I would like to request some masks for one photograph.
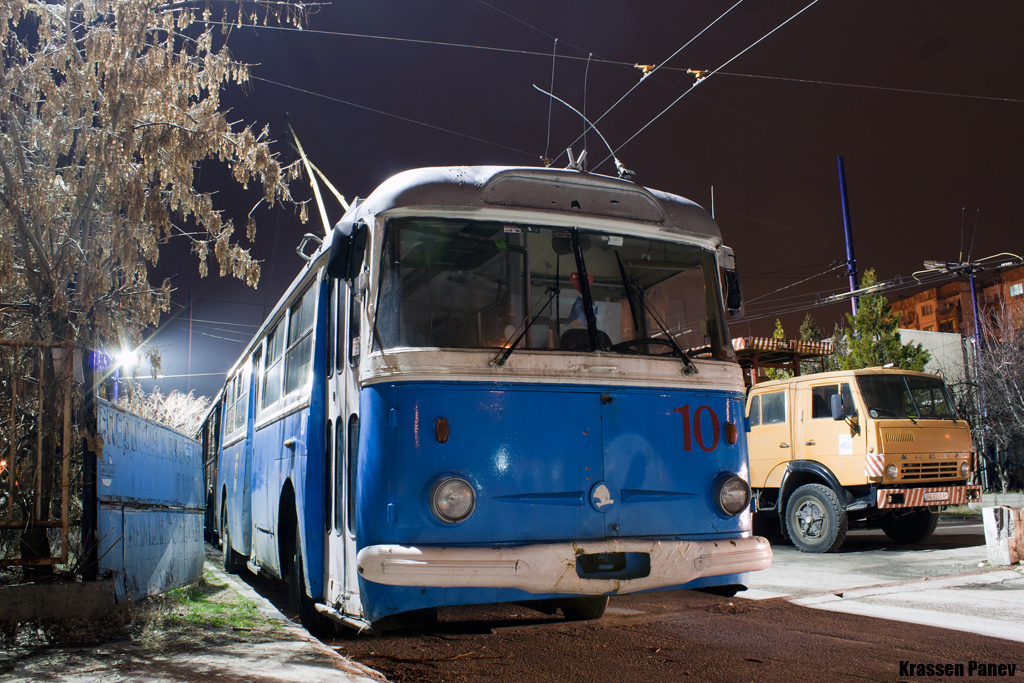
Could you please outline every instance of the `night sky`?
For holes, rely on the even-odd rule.
[[[646,79],[596,125],[639,184],[683,195],[712,210],[727,243],[737,252],[748,316],[731,324],[732,335],[769,334],[780,316],[791,338],[808,310],[827,331],[849,310],[849,304],[822,306],[815,299],[848,288],[845,247],[836,157],[844,157],[858,269],[875,268],[880,279],[909,281],[889,298],[913,293],[911,275],[927,260],[975,260],[1000,252],[1023,253],[1024,72],[1024,4],[1018,0],[982,1],[891,0],[743,1],[723,17],[733,2],[665,2],[497,0],[338,0],[310,18],[305,31],[237,28],[229,40],[236,58],[253,64],[251,87],[223,93],[233,120],[269,127],[283,161],[296,156],[284,143],[286,113],[311,158],[348,198],[368,195],[382,180],[411,167],[470,164],[537,165],[545,155],[566,166],[565,148],[584,149],[580,116],[532,88],[536,83],[596,120],[641,80],[634,63],[658,65],[707,28],[703,34]],[[254,253],[263,265],[258,289],[212,275],[201,280],[186,244],[169,244],[153,276],[171,278],[175,288],[174,310],[151,339],[164,354],[161,387],[214,395],[246,341],[301,267],[294,249],[304,232],[323,232],[314,206],[302,226],[294,209],[259,210]],[[238,236],[255,199],[229,189],[222,170],[210,163],[202,168],[201,187],[220,190],[220,207],[238,220]],[[585,137],[590,172],[615,175],[605,145],[592,131]],[[696,87],[688,68],[715,71]],[[296,196],[310,196],[305,179],[292,185]],[[341,217],[340,206],[328,200],[331,222]],[[680,97],[679,101],[636,137],[631,137]],[[192,297],[191,362],[189,352],[189,293]]]

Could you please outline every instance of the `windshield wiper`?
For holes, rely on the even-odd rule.
[[[666,341],[685,364],[687,374],[697,373],[697,368],[678,344],[657,315],[642,289],[633,282],[629,281],[621,256],[616,249],[615,253],[618,262],[621,280],[627,294],[627,298],[634,321],[634,326],[643,339],[646,335],[646,327],[642,325],[643,317],[635,308],[634,302],[638,299],[643,307],[658,326],[661,331],[666,337]]]
[[[530,315],[523,330],[515,338],[509,345],[509,346],[496,356],[493,362],[498,366],[502,366],[507,360],[516,348],[519,343],[525,336],[531,327],[544,311],[559,294],[560,291],[558,287],[552,287],[548,290],[552,293],[547,300],[540,306],[536,313]]]
[[[697,367],[678,344],[673,336],[668,331],[666,325],[662,322],[647,298],[645,292],[637,287],[639,291],[641,299],[645,308],[680,358],[686,366],[685,374],[694,374],[698,372]]]

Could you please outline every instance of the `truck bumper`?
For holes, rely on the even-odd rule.
[[[884,509],[960,505],[980,501],[982,487],[978,485],[953,485],[945,486],[914,488],[893,488],[879,489],[876,494],[876,504],[879,509]]]
[[[357,554],[360,577],[383,585],[429,587],[486,587],[513,588],[539,594],[624,594],[684,584],[698,578],[763,570],[771,565],[772,551],[766,538],[755,537],[713,541],[604,540],[481,548],[386,545],[367,546]]]

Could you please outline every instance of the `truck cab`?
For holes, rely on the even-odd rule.
[[[945,507],[980,500],[982,487],[970,484],[975,469],[969,425],[958,416],[945,383],[935,375],[892,368],[871,368],[808,375],[760,383],[750,388],[747,401],[748,437],[753,513],[762,520],[778,521],[783,534],[804,552],[829,552],[840,548],[851,523],[880,528],[896,543],[921,542],[935,530],[938,512]]]

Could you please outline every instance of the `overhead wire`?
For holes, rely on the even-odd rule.
[[[628,144],[696,88],[699,84],[718,73],[729,64],[736,60],[815,5],[819,0],[812,1],[766,34],[702,78],[696,79],[693,85],[679,96],[675,100],[638,130],[624,142],[614,149],[614,153],[605,159],[601,163],[609,160]]]
[[[681,46],[666,59],[659,63],[655,68],[645,75],[617,100],[599,117],[585,128],[585,132],[594,127],[601,121],[644,82],[710,29],[744,1],[737,0],[737,2]],[[594,167],[595,169],[603,163],[614,157],[614,152]],[[580,141],[581,135],[566,147],[571,147]]]
[[[1024,99],[966,94],[893,87],[849,83],[798,78],[718,71],[718,75],[727,76],[782,81],[870,90],[946,97],[987,101],[1014,103],[1024,103]]]

